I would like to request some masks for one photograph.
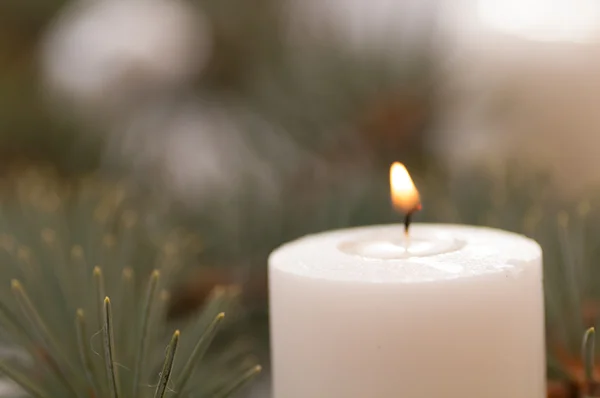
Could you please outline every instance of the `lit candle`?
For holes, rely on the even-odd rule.
[[[272,253],[269,260],[271,334],[274,398],[417,398],[432,397],[545,398],[545,357],[542,279],[542,253],[538,244],[522,236],[498,230],[458,225],[417,224],[410,226],[410,244],[406,245],[403,225],[374,226],[327,232],[305,237],[284,245]],[[418,194],[406,170],[394,165],[391,178],[393,203],[407,213],[418,203]]]

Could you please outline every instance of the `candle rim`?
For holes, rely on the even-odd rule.
[[[541,263],[542,249],[536,241],[521,234],[489,227],[454,224],[428,223],[414,223],[415,231],[442,229],[446,232],[457,231],[471,235],[481,233],[487,240],[478,242],[468,238],[465,251],[417,259],[353,260],[337,251],[319,252],[320,256],[336,257],[330,260],[338,264],[338,271],[332,266],[318,267],[313,264],[324,260],[315,255],[293,257],[300,248],[319,248],[313,243],[325,238],[329,243],[328,247],[335,247],[339,242],[339,235],[352,239],[369,232],[396,229],[401,232],[402,224],[385,224],[337,229],[309,234],[280,246],[271,253],[268,260],[270,272],[285,272],[298,277],[334,282],[346,282],[406,284],[449,281],[454,280],[460,281],[500,274],[515,275],[524,270],[531,264]],[[454,275],[431,271],[432,277],[408,277],[403,275],[400,268],[428,266],[432,264],[452,264],[456,258],[468,271]],[[476,254],[479,248],[493,248],[497,245],[511,250],[497,250],[490,254]],[[339,271],[341,265],[346,267],[350,266],[351,271]],[[482,263],[482,266],[472,266],[471,260]],[[355,264],[370,264],[361,268]],[[506,254],[516,249],[515,255]],[[387,277],[378,278],[378,273]]]

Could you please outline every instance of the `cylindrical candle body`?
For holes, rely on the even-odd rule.
[[[545,358],[541,250],[536,243],[522,236],[490,229],[458,226],[416,224],[411,231],[418,237],[414,255],[394,255],[389,246],[402,237],[403,231],[400,225],[370,227],[336,231],[310,236],[283,246],[272,254],[269,261],[272,358],[275,398],[393,398],[453,397],[478,396],[489,398],[541,398],[545,396]],[[434,250],[418,248],[430,238]]]

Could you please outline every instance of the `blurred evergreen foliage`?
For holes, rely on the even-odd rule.
[[[3,375],[15,382],[32,397],[41,398],[87,396],[102,397],[113,396],[158,397],[187,394],[198,396],[230,396],[260,371],[250,353],[251,346],[240,338],[239,329],[234,328],[240,321],[239,286],[211,286],[201,311],[192,311],[172,322],[167,322],[173,287],[186,275],[186,268],[195,262],[201,246],[198,237],[179,228],[174,229],[157,221],[128,185],[106,181],[96,176],[88,176],[75,182],[62,180],[52,169],[16,169],[0,179],[0,185],[5,193],[0,201],[0,257],[3,263],[0,273],[4,285],[0,289],[0,365]],[[171,343],[166,353],[167,341],[172,334]],[[162,376],[158,372],[164,360]],[[218,328],[222,331],[214,341]]]
[[[242,104],[308,147],[322,149],[343,126],[345,135],[365,134],[367,143],[387,153],[391,149],[378,134],[390,133],[394,136],[387,143],[399,141],[393,138],[412,136],[429,103],[426,51],[410,59],[398,59],[389,54],[360,55],[339,46],[339,40],[322,36],[311,38],[308,31],[304,45],[292,47],[285,42],[287,18],[279,0],[262,0],[251,5],[239,0],[193,0],[208,18],[213,31],[213,50],[208,68],[199,75],[191,90],[209,101],[234,101]],[[0,149],[18,157],[41,157],[73,170],[98,166],[103,142],[102,138],[91,140],[79,130],[85,129],[46,107],[40,84],[38,53],[40,42],[50,22],[67,2],[62,0],[35,1],[6,0],[0,7]],[[395,145],[393,149],[405,152],[406,145]],[[412,155],[418,151],[411,145]]]
[[[0,160],[0,166],[8,166],[15,160],[40,160],[51,161],[62,169],[89,169],[97,164],[99,152],[90,148],[83,155],[77,148],[80,139],[72,122],[53,113],[44,103],[38,71],[37,54],[39,41],[43,34],[45,26],[65,2],[61,0],[38,1],[32,0],[19,1],[7,0],[0,3]]]
[[[206,257],[220,263],[238,263],[243,259],[254,259],[262,264],[269,251],[283,241],[315,230],[388,220],[386,170],[391,161],[400,159],[416,169],[429,163],[424,150],[432,108],[431,55],[426,47],[411,57],[377,51],[359,53],[339,44],[344,41],[333,34],[312,37],[308,31],[301,45],[291,46],[286,40],[288,19],[281,0],[261,0],[252,4],[239,0],[193,0],[207,17],[213,31],[213,47],[209,65],[185,92],[167,94],[173,98],[195,95],[221,108],[250,138],[257,137],[252,149],[283,174],[283,194],[275,202],[265,200],[265,193],[257,190],[250,181],[237,189],[233,198],[214,197],[192,208],[175,203],[173,207],[190,226],[199,229],[209,243]],[[66,3],[59,0],[41,2],[8,0],[0,6],[0,158],[7,162],[14,158],[41,159],[55,164],[70,174],[105,166],[116,175],[129,173],[127,161],[107,165],[102,162],[107,138],[100,134],[82,134],[90,126],[82,126],[45,106],[36,60],[39,43],[48,25]],[[240,106],[258,117],[307,155],[292,161],[263,135],[265,125],[235,112]]]

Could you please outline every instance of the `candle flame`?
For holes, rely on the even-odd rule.
[[[405,166],[402,163],[396,162],[392,164],[390,171],[390,183],[392,204],[396,210],[408,214],[421,209],[420,196]]]

